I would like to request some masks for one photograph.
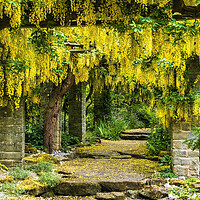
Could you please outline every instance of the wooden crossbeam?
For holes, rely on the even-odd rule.
[[[63,43],[67,46],[71,47],[72,49],[69,50],[69,52],[74,54],[75,53],[86,53],[87,52],[84,48],[83,50],[84,45],[83,44],[79,44],[67,42]],[[78,49],[76,48],[75,50],[74,47],[78,47]]]
[[[63,43],[67,46],[69,46],[73,48],[76,47],[83,48],[85,46],[83,44],[79,44],[67,42]]]
[[[200,4],[197,6],[186,6],[183,0],[173,0],[173,14],[174,12],[173,18],[177,19],[177,20],[194,19],[200,19]]]
[[[70,49],[69,52],[72,53],[86,53],[87,51],[83,49]]]

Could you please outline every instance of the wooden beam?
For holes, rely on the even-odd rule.
[[[84,48],[83,47],[85,46],[82,44],[78,44],[66,42],[67,43],[63,43],[67,46],[69,46],[73,48],[74,47]]]
[[[69,52],[72,53],[87,53],[87,51],[83,49],[70,49]]]
[[[173,18],[177,19],[177,20],[194,19],[200,19],[200,4],[197,6],[186,6],[183,0],[174,0],[173,3]]]

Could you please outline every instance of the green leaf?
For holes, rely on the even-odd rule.
[[[7,1],[8,4],[13,4],[16,8],[17,6],[17,4],[13,1]]]

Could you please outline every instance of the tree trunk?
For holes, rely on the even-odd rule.
[[[67,114],[67,103],[68,99],[65,95],[65,97],[63,105],[63,110],[64,114],[63,119],[64,117],[63,122],[63,127],[62,125],[64,133],[66,132],[67,128],[66,124],[67,122],[66,118]]]
[[[59,113],[62,106],[62,101],[63,97],[73,84],[74,80],[74,76],[71,71],[72,70],[68,70],[68,74],[67,78],[62,81],[62,83],[57,86],[55,86],[52,92],[51,92],[48,104],[47,109],[45,113],[44,120],[44,149],[46,153],[51,153],[53,152],[54,136],[55,129],[57,122]]]

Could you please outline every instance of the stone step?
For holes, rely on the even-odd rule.
[[[124,193],[122,192],[111,192],[109,193],[97,193],[95,197],[96,199],[101,200],[125,200],[126,197]]]
[[[123,134],[136,135],[149,135],[151,132],[151,128],[141,128],[139,129],[131,129],[120,132]]]
[[[138,190],[144,187],[144,181],[130,180],[108,181],[110,180],[104,181],[94,181],[96,182],[84,181],[80,182],[65,180],[67,181],[64,181],[56,187],[55,186],[54,191],[55,195],[74,196],[90,196],[98,194],[96,193],[113,192],[123,192],[129,190]]]
[[[147,134],[121,134],[120,138],[124,140],[147,140],[148,136]]]
[[[146,154],[138,154],[137,152],[131,153],[133,152],[123,152],[119,151],[117,152],[121,155],[118,157],[122,156],[127,157],[128,160],[128,156],[133,158],[140,159],[146,159],[154,161],[158,161],[161,159],[157,156],[149,156]],[[114,158],[113,156],[112,158]]]
[[[72,180],[65,180],[57,186],[54,188],[52,192],[56,195],[61,196],[77,196],[81,197],[92,196],[96,199],[106,200],[107,199],[118,200],[129,199],[128,197],[132,197],[131,199],[136,199],[138,198],[133,198],[134,195],[135,197],[139,194],[148,199],[152,199],[151,197],[157,195],[161,198],[166,197],[168,192],[165,188],[161,189],[158,187],[167,183],[167,180],[162,178],[151,178],[153,179],[135,180],[124,180],[114,181],[110,180],[88,181],[84,180],[80,181]],[[153,198],[153,199],[157,199],[158,198]],[[144,198],[140,198],[138,199],[142,199]],[[153,190],[150,189],[152,188]]]

